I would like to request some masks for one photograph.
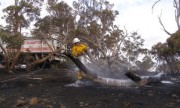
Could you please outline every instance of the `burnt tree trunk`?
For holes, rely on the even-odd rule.
[[[146,85],[147,84],[151,82],[158,82],[162,80],[163,76],[163,74],[156,75],[151,77],[150,76],[144,77],[134,74],[132,71],[128,71],[124,74],[130,79],[124,79],[126,80],[120,79],[115,79],[107,78],[103,78],[94,74],[93,73],[91,70],[87,69],[83,63],[77,58],[74,58],[71,54],[67,53],[64,53],[64,55],[65,55],[71,59],[76,65],[79,69],[85,73],[87,78],[89,78],[89,79],[99,83],[111,86],[132,86],[138,84],[140,86]]]
[[[81,71],[82,71],[88,76],[85,76],[91,79],[96,79],[97,77],[97,75],[96,74],[92,74],[94,73],[90,71],[92,70],[87,69],[83,63],[77,58],[73,57],[72,55],[68,53],[64,53],[64,55],[65,55],[71,59]]]

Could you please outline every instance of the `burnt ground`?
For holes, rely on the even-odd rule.
[[[35,71],[34,74],[25,72],[16,72],[15,74],[9,75],[1,71],[0,76],[0,108],[180,108],[180,82],[174,78],[173,78],[174,84],[157,83],[148,85],[143,87],[110,87],[102,85],[96,84],[88,86],[80,87],[74,87],[72,86],[68,87],[64,85],[74,82],[71,74],[72,70],[63,68],[61,69],[50,69],[38,71]],[[180,79],[178,75],[176,77]]]

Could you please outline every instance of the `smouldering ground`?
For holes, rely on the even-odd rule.
[[[94,85],[82,87],[69,87],[63,86],[74,81],[71,77],[71,70],[67,69],[63,69],[57,70],[49,69],[51,70],[42,70],[33,75],[29,76],[25,76],[18,79],[13,80],[5,82],[1,82],[7,79],[21,75],[27,72],[21,72],[18,74],[9,75],[2,73],[0,75],[0,108],[180,108],[180,83],[179,81],[180,77],[176,76],[177,79],[171,78],[175,84],[158,83],[149,85],[142,87],[110,87],[96,84]]]

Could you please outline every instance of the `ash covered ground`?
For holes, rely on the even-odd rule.
[[[180,108],[180,75],[175,75],[167,77],[167,81],[171,81],[173,83],[155,83],[151,84],[141,87],[112,87],[94,83],[90,85],[81,87],[65,86],[74,82],[75,81],[74,77],[73,70],[64,68],[60,69],[47,69],[39,71],[34,72],[33,74],[25,72],[20,72],[20,71],[10,75],[5,73],[1,71],[0,76],[0,108]]]

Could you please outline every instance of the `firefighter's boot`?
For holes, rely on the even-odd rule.
[[[83,79],[83,75],[81,71],[78,71],[77,74],[77,80],[82,80]]]

